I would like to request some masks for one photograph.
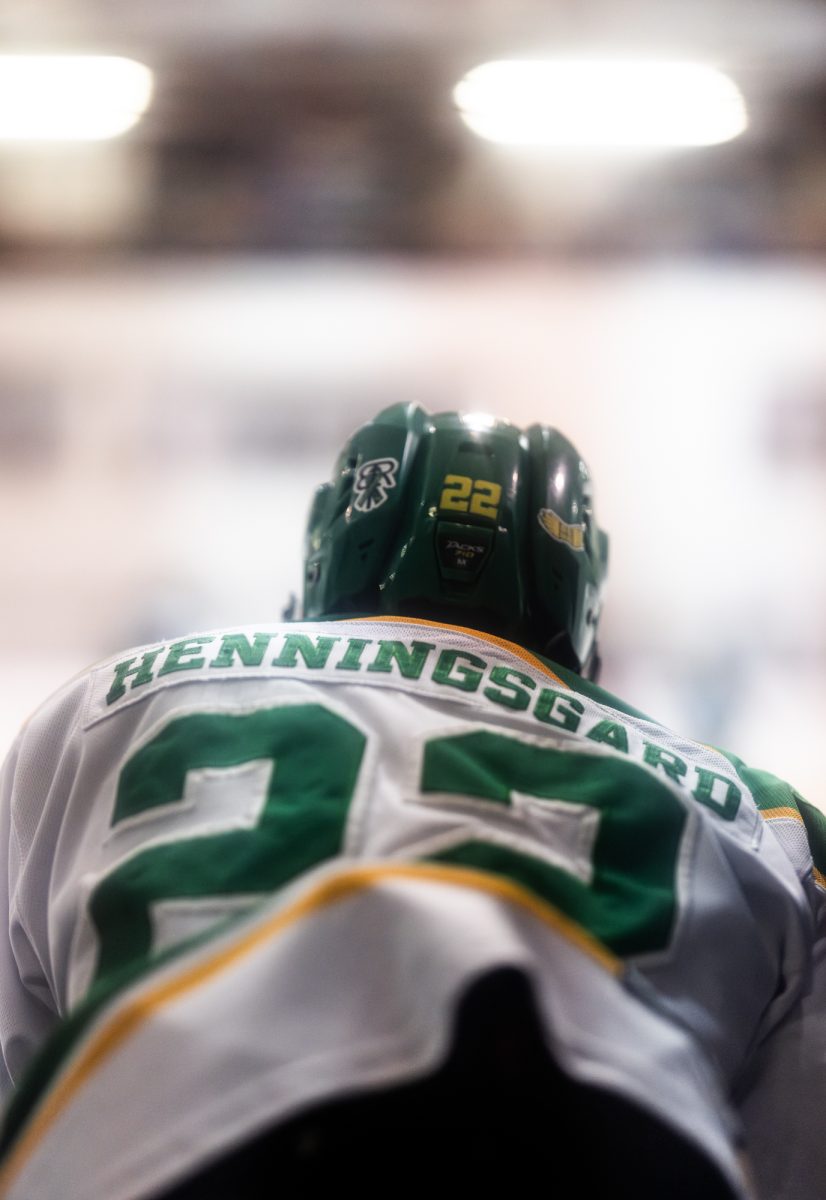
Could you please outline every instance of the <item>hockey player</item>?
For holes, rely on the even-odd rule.
[[[303,619],[199,634],[125,652],[65,686],[24,728],[4,768],[1,802],[0,1043],[7,1105],[0,1196],[10,1200],[303,1196],[348,1183],[373,1196],[404,1184],[491,1186],[576,1178],[564,1194],[589,1195],[600,1185],[638,1200],[746,1200],[753,1192],[733,1103],[761,1047],[792,1013],[807,985],[823,891],[823,821],[789,786],[722,753],[680,737],[597,688],[597,636],[608,541],[595,522],[588,470],[558,431],[396,405],[356,432],[316,497],[308,525]]]

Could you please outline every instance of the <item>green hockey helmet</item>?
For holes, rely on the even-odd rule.
[[[456,412],[431,415],[416,404],[395,404],[353,433],[335,464],[332,481],[318,487],[309,516],[305,548],[304,615],[307,619],[351,615],[397,615],[435,619],[502,636],[594,679],[598,668],[596,634],[607,564],[608,538],[594,523],[590,474],[573,445],[555,429],[537,424],[522,431],[505,420]]]

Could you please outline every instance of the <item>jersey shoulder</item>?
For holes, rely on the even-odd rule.
[[[654,718],[603,688],[579,675],[573,671],[549,660],[545,659],[546,664],[550,667],[571,690],[592,700],[598,704],[633,718],[655,724],[660,724]]]
[[[801,879],[810,879],[818,893],[818,899],[822,904],[826,898],[826,814],[800,796],[792,784],[766,771],[748,765],[738,756],[723,748],[708,747],[696,742],[698,750],[711,752],[721,756],[733,766],[739,779],[749,790],[762,820],[770,826]],[[614,695],[557,664],[550,664],[571,690],[632,719],[656,726],[659,722]]]
[[[790,783],[766,771],[752,767],[731,752],[721,751],[732,764],[740,777],[749,787],[761,816],[771,827],[793,862],[804,865],[810,857],[813,881],[821,894],[826,895],[826,814],[802,797]]]

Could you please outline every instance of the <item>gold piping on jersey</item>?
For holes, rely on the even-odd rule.
[[[174,976],[125,1001],[90,1038],[88,1046],[52,1087],[20,1134],[0,1172],[0,1197],[4,1197],[51,1127],[83,1086],[120,1046],[147,1023],[156,1012],[224,972],[301,919],[391,879],[434,881],[488,893],[523,909],[577,947],[608,972],[618,977],[624,967],[621,961],[599,941],[547,903],[512,881],[471,869],[433,864],[400,863],[349,868],[315,886],[310,892],[257,927]]]
[[[758,809],[760,816],[767,820],[784,819],[793,819],[802,824],[804,823],[802,816],[796,808],[789,806],[780,806],[775,808],[765,809]]]
[[[495,635],[465,627],[422,618],[390,615],[344,618],[345,623],[357,622],[374,623],[396,623],[408,625],[422,625],[467,635],[483,640],[496,647],[507,651],[533,667],[567,690],[573,690],[560,677],[537,656],[517,644]]]
[[[792,819],[805,826],[805,823],[801,814],[796,808],[789,806],[780,806],[758,811],[761,817],[767,820]],[[819,886],[826,889],[826,875],[813,864],[812,868],[813,878]]]

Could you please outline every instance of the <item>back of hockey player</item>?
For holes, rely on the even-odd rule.
[[[787,785],[659,726],[597,688],[597,633],[608,541],[594,523],[589,476],[575,449],[555,430],[395,406],[355,433],[314,503],[308,527],[303,620],[212,632],[127,652],[68,685],[24,729],[4,771],[1,810],[7,932],[0,943],[0,1040],[9,1090],[0,1196],[18,1200],[292,1196],[346,1181],[377,1195],[400,1173],[408,1183],[553,1180],[574,1170],[577,1195],[601,1186],[643,1199],[743,1200],[751,1194],[730,1099],[758,1047],[800,996],[810,966],[822,877],[812,867],[818,819]]]

